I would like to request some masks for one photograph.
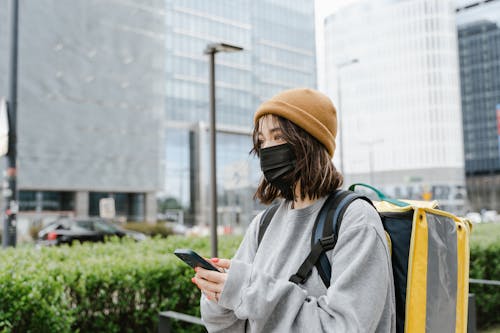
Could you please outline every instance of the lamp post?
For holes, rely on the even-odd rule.
[[[343,112],[342,108],[341,99],[341,75],[340,70],[348,66],[355,64],[359,62],[358,58],[354,58],[348,61],[336,64],[337,72],[337,88],[338,108],[337,113]],[[344,148],[343,139],[343,132],[342,127],[343,119],[339,119],[338,126],[340,134],[340,166],[341,172],[344,176],[345,169],[344,171],[344,161],[343,152]]]
[[[17,223],[16,218],[18,209],[17,198],[17,185],[16,181],[17,175],[16,165],[17,155],[17,134],[16,130],[17,96],[17,77],[18,37],[18,17],[19,5],[18,0],[11,0],[11,30],[9,72],[9,92],[7,108],[9,128],[8,140],[7,163],[7,169],[6,173],[7,179],[7,186],[4,199],[4,212],[2,244],[3,249],[10,246],[15,247],[17,239]]]
[[[211,233],[211,253],[212,257],[217,257],[218,250],[217,243],[217,193],[216,170],[216,128],[215,81],[215,54],[219,52],[234,52],[243,51],[242,47],[224,43],[209,43],[203,53],[209,56],[209,84],[210,90],[209,94],[210,100],[210,159],[211,171],[210,175],[211,181]]]
[[[380,138],[378,139],[372,139],[368,141],[359,141],[360,144],[368,145],[369,149],[369,179],[370,185],[375,186],[374,177],[374,146],[377,144],[383,143],[384,139]]]

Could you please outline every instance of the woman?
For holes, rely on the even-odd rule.
[[[261,213],[252,221],[236,254],[232,260],[212,258],[212,262],[221,269],[221,273],[197,268],[193,281],[202,292],[201,303],[202,317],[209,332],[395,332],[395,316],[394,293],[390,255],[380,218],[372,206],[363,200],[355,200],[346,210],[335,249],[326,253],[332,265],[330,285],[327,289],[315,268],[303,286],[288,281],[309,253],[312,229],[317,215],[328,195],[342,185],[342,177],[335,169],[332,162],[337,128],[336,111],[328,97],[312,89],[293,89],[280,93],[261,105],[254,116],[253,151],[260,159],[264,176],[259,185],[255,197],[266,205],[278,198],[283,199],[259,245],[257,241]]]

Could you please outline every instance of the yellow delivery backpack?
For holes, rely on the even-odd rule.
[[[358,199],[362,199],[374,205],[381,218],[391,251],[396,303],[396,333],[416,333],[467,332],[467,322],[469,259],[469,236],[471,228],[470,222],[437,208],[437,202],[396,200],[387,197],[380,191],[366,184],[354,184],[347,190],[337,190],[329,195],[317,216],[311,236],[311,251],[295,274],[290,277],[290,281],[297,284],[304,284],[315,268],[326,287],[330,286],[331,264],[325,254],[335,247],[344,213],[351,202]],[[259,223],[258,244],[261,240],[277,209],[278,204],[268,208],[263,214]],[[366,197],[354,192],[356,186],[368,187],[378,195],[380,201],[373,202]]]
[[[446,211],[439,210],[435,201],[392,200],[373,187],[363,184],[355,184],[350,187],[352,191],[357,186],[368,187],[376,192],[381,201],[373,202],[381,217],[386,231],[390,238],[396,298],[397,320],[397,331],[410,333],[427,332],[467,332],[467,325],[469,270],[469,236],[471,229],[471,223]]]

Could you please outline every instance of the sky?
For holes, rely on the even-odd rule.
[[[323,75],[324,71],[324,51],[323,24],[324,18],[335,12],[337,10],[343,7],[359,1],[360,0],[315,0],[316,26],[316,45],[317,61],[318,75],[317,79],[318,85],[318,90],[325,92],[323,85],[324,79]]]
[[[491,3],[487,6],[479,6],[471,8],[465,11],[460,12],[461,14],[457,15],[457,23],[459,26],[468,24],[480,18],[491,21],[495,22],[500,23],[500,2],[496,1]],[[459,7],[463,7],[465,5],[470,4],[471,0],[456,0],[456,2]]]

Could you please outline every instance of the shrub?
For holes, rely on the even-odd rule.
[[[104,244],[98,243],[75,244],[71,247],[65,246],[54,248],[27,248],[7,249],[0,252],[0,332],[157,332],[158,312],[168,310],[172,310],[199,316],[199,292],[189,279],[193,276],[193,270],[172,254],[176,247],[190,247],[205,255],[209,255],[208,239],[170,237],[166,239],[151,239],[137,243],[130,241],[121,242],[116,239]],[[220,245],[221,256],[228,257],[232,256],[241,238],[235,237],[222,237]],[[175,331],[203,331],[202,327],[188,326],[176,323]]]
[[[475,244],[471,247],[470,264],[470,278],[489,280],[500,280],[500,243],[483,246]],[[500,318],[498,315],[500,308],[500,286],[495,285],[477,284],[470,284],[470,293],[474,293],[476,297],[477,321],[478,325],[482,328],[489,327],[495,324],[500,324]]]
[[[482,223],[473,225],[471,236],[470,267],[470,278],[489,280],[500,280],[500,223]],[[500,308],[500,286],[481,284],[470,284],[470,292],[475,294],[476,298],[477,321],[479,328],[485,328],[496,324],[500,324],[500,317],[497,315]]]
[[[192,248],[204,255],[209,256],[209,240],[205,238],[190,238],[173,236],[166,239],[155,238],[136,243],[131,240],[120,241],[113,239],[107,243],[89,243],[42,249],[21,247],[0,251],[0,332],[105,332],[157,332],[158,312],[170,310],[199,316],[199,292],[189,279],[194,275],[191,269],[172,254],[175,248]],[[473,242],[471,249],[470,277],[478,279],[500,280],[500,243],[477,244]],[[500,306],[500,290],[498,286],[470,284],[470,292],[476,294],[476,304],[479,326],[483,328],[500,324],[498,313]],[[232,257],[242,237],[225,236],[220,239],[220,257]],[[204,328],[175,322],[175,332],[202,332]]]

